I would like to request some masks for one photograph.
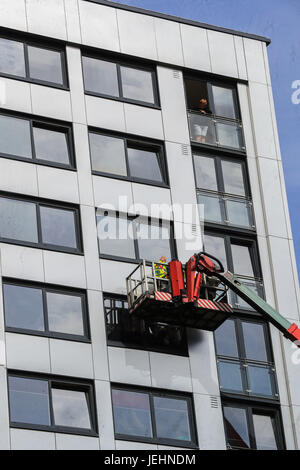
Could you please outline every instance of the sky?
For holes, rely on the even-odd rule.
[[[300,222],[299,218],[300,190],[300,93],[297,94],[299,104],[292,103],[292,95],[296,90],[291,87],[296,80],[300,88],[300,0],[128,0],[124,1],[118,0],[119,3],[135,6],[215,25],[269,37],[272,41],[268,48],[268,52],[276,112],[288,200],[299,274],[300,274]]]

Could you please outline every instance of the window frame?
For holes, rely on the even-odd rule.
[[[239,275],[239,273],[233,273],[242,278],[253,280],[262,281],[262,273],[258,250],[257,242],[256,238],[237,233],[231,230],[229,231],[225,231],[223,226],[221,231],[214,230],[209,227],[205,228],[205,235],[221,238],[224,240],[226,257],[227,261],[227,269],[232,272],[234,272],[233,265],[233,258],[231,249],[231,245],[235,244],[249,247],[249,250],[254,276]]]
[[[198,449],[198,443],[195,412],[194,401],[191,394],[172,391],[168,391],[159,389],[134,386],[128,386],[116,383],[111,383],[111,399],[115,440],[119,440],[148,443],[177,447],[181,447],[193,449]],[[131,392],[147,394],[149,398],[150,411],[153,437],[151,438],[121,434],[115,432],[116,427],[115,424],[114,407],[112,393],[113,390],[118,390],[127,392]],[[154,397],[185,400],[187,404],[189,429],[191,438],[189,442],[182,440],[178,440],[170,438],[161,438],[157,437],[154,402]]]
[[[209,107],[212,112],[212,115],[225,120],[233,121],[237,121],[241,122],[241,111],[238,92],[237,89],[237,81],[231,80],[224,80],[224,77],[220,77],[220,79],[216,79],[215,76],[210,75],[206,76],[193,73],[184,73],[184,85],[186,104],[186,108],[188,112],[193,111],[188,107],[187,90],[186,80],[192,80],[205,83],[206,85],[208,99],[208,103]],[[212,89],[213,86],[229,89],[233,90],[233,98],[236,115],[236,118],[228,118],[224,116],[216,115],[215,110],[215,106]]]
[[[135,236],[132,241],[135,253],[135,258],[130,258],[102,253],[101,252],[100,242],[98,236],[97,210],[99,210],[108,215],[113,218],[122,218],[124,215],[128,221],[132,222],[140,217],[143,219],[153,219],[150,217],[145,217],[137,215],[131,215],[122,213],[119,211],[115,211],[111,214],[108,213],[111,211],[103,208],[96,208],[95,213],[97,233],[97,239],[99,255],[99,259],[107,259],[109,260],[125,262],[137,264],[141,262],[143,259],[139,257],[138,239]],[[176,242],[174,236],[174,225],[172,221],[166,221],[161,219],[157,220],[156,218],[156,222],[158,222],[160,227],[166,222],[170,229],[170,235],[169,242],[171,257],[171,259],[175,259],[177,256],[177,251]],[[133,231],[135,235],[135,224],[133,224]],[[146,260],[147,264],[152,262],[150,260]],[[148,220],[148,225],[152,224]]]
[[[90,380],[85,380],[74,378],[53,375],[34,373],[23,371],[8,370],[7,375],[7,383],[9,410],[9,419],[11,428],[38,430],[41,431],[49,431],[59,433],[81,435],[94,437],[98,437],[98,428],[95,390],[93,382]],[[14,377],[35,380],[48,381],[48,387],[49,409],[50,425],[45,425],[25,423],[11,421],[10,402],[9,377]],[[91,425],[91,429],[62,426],[54,424],[54,415],[52,395],[52,388],[58,388],[66,390],[71,390],[85,393],[90,421]]]
[[[251,402],[243,400],[222,399],[222,409],[224,429],[225,436],[226,442],[228,449],[235,449],[234,447],[232,448],[228,441],[229,441],[226,430],[224,408],[227,407],[242,409],[246,410],[246,417],[249,436],[250,448],[244,450],[257,450],[256,443],[255,435],[253,418],[253,414],[259,414],[263,415],[272,416],[276,425],[274,431],[274,433],[278,449],[276,450],[285,450],[286,448],[284,432],[281,413],[278,405],[270,405],[255,401]]]
[[[79,206],[63,202],[54,202],[53,200],[43,199],[12,193],[7,193],[0,190],[0,198],[4,198],[26,203],[31,203],[35,205],[38,240],[37,243],[28,241],[6,238],[0,236],[0,243],[6,243],[14,245],[27,246],[27,247],[43,249],[44,250],[55,251],[79,255],[83,255],[83,245],[81,227],[81,223],[80,210]],[[77,247],[73,248],[44,243],[42,241],[42,232],[40,212],[39,207],[44,207],[69,211],[72,211],[74,215],[74,223],[75,235]]]
[[[181,327],[182,337],[182,346],[176,348],[171,346],[167,347],[159,346],[150,346],[145,343],[141,342],[141,344],[136,343],[124,342],[120,340],[115,340],[109,339],[108,332],[108,328],[106,311],[105,300],[113,300],[125,302],[127,301],[127,297],[117,294],[104,292],[103,295],[103,307],[104,311],[107,343],[111,347],[122,347],[120,348],[139,350],[156,352],[158,353],[184,357],[189,357],[186,330],[185,328]],[[140,338],[143,338],[143,332],[141,331]],[[141,329],[142,331],[142,322],[145,321],[141,319]]]
[[[119,101],[156,109],[161,109],[160,102],[159,89],[156,69],[155,64],[147,64],[143,62],[135,62],[131,60],[127,61],[124,57],[103,54],[99,54],[85,50],[81,50],[81,58],[85,57],[115,64],[116,65],[117,75],[117,79],[119,96],[115,96],[103,93],[87,90],[85,85],[84,68],[83,62],[81,59],[82,67],[82,72],[84,88],[84,94],[92,96],[100,97],[115,101]],[[154,103],[123,97],[123,91],[121,75],[121,67],[131,68],[151,73],[153,95]]]
[[[238,357],[227,356],[217,353],[217,342],[215,333],[214,336],[214,342],[216,354],[217,368],[219,362],[227,362],[236,364],[240,366],[242,371],[241,374],[242,385],[244,390],[243,392],[236,392],[224,389],[221,385],[220,378],[219,376],[220,389],[222,396],[238,397],[247,397],[248,399],[263,400],[269,402],[279,402],[279,391],[273,351],[270,331],[269,326],[261,317],[255,317],[248,315],[236,315],[236,314],[229,319],[235,322],[234,323],[236,342]],[[243,323],[260,324],[263,328],[264,342],[266,350],[267,361],[262,361],[254,359],[250,359],[246,357],[246,352],[243,329]],[[272,369],[272,379],[270,379],[270,384],[273,392],[272,396],[256,395],[248,391],[248,366],[259,366],[263,367],[267,370]]]
[[[124,153],[127,176],[120,175],[112,173],[108,173],[92,169],[92,155],[90,139],[89,140],[89,147],[91,166],[93,175],[106,177],[121,180],[161,187],[168,189],[169,187],[169,181],[167,163],[165,148],[164,143],[160,141],[152,139],[147,139],[138,136],[127,134],[123,134],[108,130],[91,127],[88,127],[88,134],[94,134],[106,137],[117,138],[124,142]],[[143,150],[154,151],[157,155],[157,160],[162,178],[162,183],[155,180],[135,177],[130,175],[130,170],[128,158],[128,148],[139,148]]]
[[[224,146],[217,144],[203,143],[195,141],[190,138],[191,146],[197,149],[209,150],[220,153],[227,152],[232,155],[236,154],[238,156],[245,156],[246,152],[246,146],[244,128],[242,118],[240,102],[237,87],[238,81],[229,79],[227,81],[222,75],[218,79],[211,74],[201,75],[190,72],[184,74],[184,88],[186,108],[189,126],[189,131],[191,134],[190,127],[190,120],[189,116],[194,113],[196,115],[196,111],[189,108],[188,104],[187,85],[186,81],[189,80],[199,81],[206,84],[208,103],[211,113],[207,116],[209,117],[217,122],[234,123],[240,126],[241,130],[241,133],[239,137],[240,143],[242,144],[240,148],[235,148]],[[216,86],[233,90],[233,99],[236,115],[236,119],[217,115],[215,113],[215,107],[212,90],[212,86]]]
[[[76,171],[75,148],[73,134],[73,127],[71,123],[49,119],[31,116],[26,114],[10,112],[9,110],[0,110],[0,116],[17,119],[29,122],[31,150],[32,157],[28,158],[12,154],[5,153],[0,151],[0,157],[44,166],[48,166],[71,171]],[[66,135],[66,139],[69,159],[69,164],[66,164],[44,159],[40,159],[36,157],[35,143],[33,129],[35,128],[41,128],[58,132],[62,132]]]
[[[253,233],[256,229],[256,224],[251,191],[250,182],[248,174],[248,166],[245,159],[222,153],[211,153],[203,150],[197,149],[192,149],[192,159],[197,201],[199,196],[210,196],[223,201],[220,211],[222,219],[222,222],[204,220],[204,225],[218,228],[222,226],[231,230],[235,230],[244,233]],[[235,163],[239,163],[242,169],[243,185],[245,193],[245,196],[225,192],[225,187],[222,166],[223,161]],[[217,191],[215,190],[198,187],[195,161],[195,157],[201,157],[213,159],[216,178]],[[244,202],[249,208],[249,218],[251,218],[252,225],[248,227],[230,224],[229,220],[225,219],[226,201],[231,201]]]
[[[6,332],[17,333],[34,336],[38,336],[72,341],[86,343],[91,343],[90,324],[89,320],[88,301],[86,291],[79,289],[72,288],[50,284],[46,284],[28,281],[9,278],[2,278],[2,287],[3,305],[5,329]],[[43,310],[43,317],[44,319],[45,331],[34,330],[17,327],[11,327],[6,325],[6,318],[4,297],[4,285],[10,285],[18,287],[26,287],[40,290],[42,294]],[[46,296],[47,292],[68,295],[73,295],[81,298],[82,312],[82,319],[84,335],[77,335],[60,332],[54,332],[49,329],[48,310]]]
[[[0,74],[1,77],[18,80],[26,82],[65,90],[69,91],[69,82],[66,52],[66,47],[53,40],[54,41],[47,41],[36,39],[34,37],[23,34],[16,34],[12,35],[7,32],[1,32],[0,37],[1,38],[24,44],[23,45],[25,73],[25,77],[9,74],[2,72]],[[62,78],[63,83],[61,84],[45,80],[36,79],[30,77],[29,60],[28,47],[34,47],[60,53],[60,59]]]

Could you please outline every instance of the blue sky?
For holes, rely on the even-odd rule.
[[[284,170],[298,267],[300,274],[300,222],[299,217],[300,187],[300,104],[293,104],[291,98],[293,92],[292,83],[296,80],[300,80],[300,0],[128,0],[124,1],[118,0],[122,3],[191,19],[207,23],[270,37],[272,42],[268,49],[274,97]]]

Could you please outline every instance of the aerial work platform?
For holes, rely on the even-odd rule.
[[[129,309],[129,313],[143,319],[156,322],[161,322],[177,326],[181,326],[213,331],[232,315],[233,310],[228,300],[228,289],[223,287],[214,286],[205,284],[206,279],[204,279],[200,290],[202,298],[196,298],[191,301],[187,298],[183,296],[180,300],[173,297],[168,265],[165,263],[165,276],[157,275],[157,263],[146,264],[146,260],[142,261],[126,279],[127,287]],[[216,284],[221,284],[218,280]]]
[[[215,257],[204,252],[200,252],[193,255],[184,266],[179,260],[172,260],[168,264],[160,263],[147,263],[144,259],[126,279],[129,313],[141,319],[184,327],[190,327],[210,331],[214,331],[226,320],[232,315],[233,309],[229,302],[228,291],[230,289],[272,324],[297,346],[300,347],[300,330],[296,323],[291,323],[264,300],[253,290],[249,288],[236,276],[228,271],[226,273],[221,262]]]

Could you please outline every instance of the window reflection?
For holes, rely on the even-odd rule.
[[[0,73],[22,77],[25,77],[26,73],[25,71],[25,67],[24,48],[23,43],[3,38],[0,38]]]
[[[242,408],[224,406],[224,414],[227,438],[229,442],[232,447],[246,448],[250,448],[250,443],[246,412],[246,410]]]
[[[116,434],[136,436],[147,437],[152,437],[152,424],[149,399],[148,394],[113,389],[112,392],[113,407],[115,430]]]
[[[29,73],[30,77],[34,79],[50,82],[58,84],[63,85],[64,82],[62,70],[62,65],[61,52],[56,51],[38,47],[28,46],[28,51]]]
[[[33,203],[5,198],[0,198],[0,237],[3,238],[27,242],[38,243],[37,221],[36,205]]]
[[[52,396],[54,419],[54,424],[58,426],[86,429],[90,429],[91,425],[87,400],[87,396],[85,392],[56,388],[52,388]]]
[[[0,115],[0,152],[4,154],[21,157],[28,158],[32,158],[31,140],[30,129],[30,122],[27,120],[6,116]]]
[[[154,406],[157,436],[160,438],[165,438],[177,440],[190,441],[191,438],[189,426],[188,409],[186,400],[175,399],[159,397],[154,397]]]
[[[39,331],[45,331],[44,318],[43,298],[41,290],[32,288],[7,284],[3,285],[5,316],[5,322],[7,327]]]
[[[85,90],[91,92],[117,97],[119,96],[119,89],[117,73],[117,67],[114,63],[88,57],[82,57],[83,67]]]
[[[258,450],[277,450],[278,448],[276,441],[275,433],[274,428],[274,419],[270,416],[259,414],[253,414],[254,431],[255,431],[256,446]]]
[[[57,209],[52,207],[41,206],[40,209],[41,219],[42,237],[43,243],[71,248],[77,248],[76,230],[75,225],[74,211],[70,210]]]
[[[27,378],[10,376],[8,379],[9,391],[10,415],[11,422],[41,425],[50,425],[49,393],[47,381],[28,379]]]
[[[133,68],[125,67],[121,66],[120,68],[121,72],[122,90],[124,98],[147,102],[148,103],[154,103],[154,94],[153,89],[152,76],[151,72],[140,70]]]
[[[66,132],[60,132],[44,128],[38,127],[34,127],[33,131],[36,156],[37,159],[64,164],[69,164],[69,154],[67,136]]]

